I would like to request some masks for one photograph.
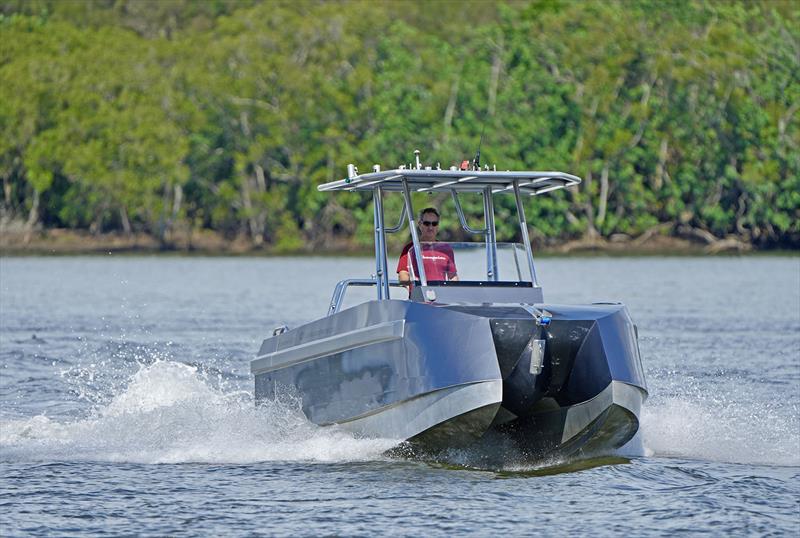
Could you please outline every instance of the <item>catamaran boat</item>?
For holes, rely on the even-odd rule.
[[[466,447],[490,436],[510,440],[521,453],[536,457],[554,455],[577,456],[607,453],[629,441],[638,430],[640,406],[648,395],[637,343],[637,329],[623,303],[565,305],[545,303],[535,268],[523,199],[581,183],[579,177],[558,171],[500,171],[465,161],[460,167],[421,166],[417,150],[414,163],[383,171],[377,164],[370,173],[360,174],[354,165],[348,165],[348,178],[318,186],[320,192],[371,192],[374,211],[375,274],[368,278],[343,280],[336,285],[326,316],[289,330],[282,325],[262,342],[257,358],[251,362],[257,402],[272,398],[287,388],[300,399],[307,418],[318,425],[337,425],[360,436],[394,439],[425,450]],[[481,242],[450,244],[458,270],[458,280],[428,280],[424,263],[418,265],[409,287],[403,287],[394,276],[387,258],[387,234],[400,232],[407,221],[415,260],[423,259],[425,250],[442,247],[442,243],[421,243],[415,223],[412,193],[450,193],[462,228]],[[498,243],[496,239],[494,196],[514,196],[521,244]],[[400,194],[404,206],[395,227],[384,224],[384,197]],[[480,228],[471,227],[461,205],[469,196],[483,204],[483,222]],[[347,294],[363,293],[372,287],[375,297],[347,307]]]

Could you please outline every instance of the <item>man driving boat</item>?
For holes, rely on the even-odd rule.
[[[458,277],[453,250],[451,246],[445,243],[438,243],[436,238],[439,228],[440,215],[436,208],[430,207],[421,210],[418,227],[425,273],[428,281],[457,281]],[[410,287],[413,281],[418,279],[418,267],[416,258],[413,254],[413,243],[409,242],[403,249],[397,267],[398,280],[402,284]]]

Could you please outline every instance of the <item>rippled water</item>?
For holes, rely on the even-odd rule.
[[[676,533],[800,534],[800,260],[796,257],[701,258],[541,259],[537,266],[547,302],[625,301],[637,323],[650,397],[643,410],[641,435],[615,456],[588,462],[505,462],[467,451],[455,452],[439,463],[410,461],[385,457],[390,441],[357,439],[336,429],[321,429],[307,422],[291,399],[255,409],[248,362],[272,327],[284,323],[293,326],[324,314],[335,282],[347,276],[364,277],[373,272],[371,260],[328,258],[272,259],[108,257],[92,258],[0,258],[0,534],[6,536],[51,534],[256,535],[489,534],[602,534],[664,535]]]

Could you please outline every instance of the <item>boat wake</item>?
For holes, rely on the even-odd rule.
[[[783,466],[800,466],[800,409],[796,402],[775,400],[763,394],[768,388],[743,379],[729,379],[727,385],[710,387],[707,381],[681,379],[682,386],[677,386],[670,380],[656,380],[655,385],[666,381],[666,386],[652,389],[650,399],[642,409],[641,436],[644,456],[689,458],[729,463],[756,464]]]
[[[307,421],[296,398],[284,397],[255,406],[251,392],[215,387],[206,372],[179,362],[161,360],[142,366],[103,403],[96,403],[87,416],[74,420],[49,418],[44,414],[24,419],[0,419],[0,461],[97,461],[143,463],[192,463],[243,464],[272,461],[337,462],[383,461],[388,457],[429,462],[436,465],[497,471],[546,473],[563,468],[572,471],[576,460],[529,458],[498,438],[473,448],[443,451],[435,456],[415,454],[389,439],[361,439],[337,428],[321,428]],[[724,396],[729,391],[710,393],[688,387],[676,391],[674,387],[657,387],[642,410],[641,431],[626,446],[613,454],[598,455],[604,457],[673,457],[735,463],[799,466],[800,418],[795,404],[764,406],[754,395]]]
[[[296,400],[285,398],[256,407],[249,392],[215,388],[196,367],[169,361],[158,361],[140,367],[127,384],[104,405],[97,405],[87,417],[75,420],[57,420],[41,415],[26,419],[0,421],[0,461],[98,461],[143,463],[214,463],[239,464],[269,461],[337,462],[367,461],[383,459],[382,454],[396,444],[392,441],[358,439],[346,432],[315,426],[305,418]]]

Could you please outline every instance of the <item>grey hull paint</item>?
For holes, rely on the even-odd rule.
[[[365,303],[265,340],[251,368],[256,378],[256,400],[272,398],[281,387],[288,387],[301,398],[304,411],[312,422],[322,425],[337,424],[360,435],[414,441],[430,446],[464,446],[493,429],[511,436],[524,450],[539,454],[555,451],[576,452],[587,447],[612,448],[625,443],[637,430],[640,404],[647,395],[633,325],[623,305],[594,305],[584,306],[536,305],[551,314],[553,322],[546,330],[532,323],[530,309],[511,304],[459,306],[437,305],[408,301],[384,300]],[[522,334],[524,338],[541,338],[547,340],[541,373],[530,367],[531,356],[507,343]]]
[[[638,417],[644,396],[643,392],[638,388],[619,381],[612,381],[601,393],[586,402],[572,406],[567,409],[561,443],[566,443],[577,436],[601,416],[603,412],[615,405],[624,410],[634,417]]]
[[[442,389],[381,409],[366,416],[339,423],[341,427],[358,434],[403,441],[419,435],[439,425],[446,424],[456,417],[462,416],[479,409],[487,408],[490,412],[481,414],[468,421],[463,421],[456,427],[450,428],[447,436],[456,444],[465,444],[478,438],[488,429],[502,401],[502,380],[493,380]]]
[[[303,410],[313,423],[324,424],[356,422],[355,428],[365,435],[395,438],[409,438],[436,424],[417,420],[418,406],[413,400],[426,401],[465,391],[456,388],[484,384],[496,388],[461,403],[460,407],[450,406],[447,412],[450,416],[442,415],[436,419],[441,421],[500,401],[501,376],[496,360],[488,320],[407,301],[372,301],[313,322],[264,341],[259,357],[273,357],[282,352],[287,359],[284,365],[254,361],[251,366],[256,380],[256,399],[269,398],[281,387],[289,387],[302,398]],[[327,345],[335,346],[336,335],[343,335],[350,340],[351,347],[339,346],[329,355],[299,360],[295,352],[310,344],[316,351]],[[423,425],[418,429],[401,429],[399,434],[392,434],[378,418],[366,418],[380,412],[390,418],[404,412],[403,423]],[[402,327],[403,334],[400,339],[384,334],[372,342],[365,341],[389,327]],[[357,337],[365,334],[369,336],[364,340]]]
[[[390,322],[377,323],[366,327],[354,329],[343,333],[292,346],[287,348],[266,353],[257,357],[251,364],[251,371],[257,374],[275,370],[317,358],[331,355],[365,346],[397,340],[403,338],[405,320],[395,320]]]

